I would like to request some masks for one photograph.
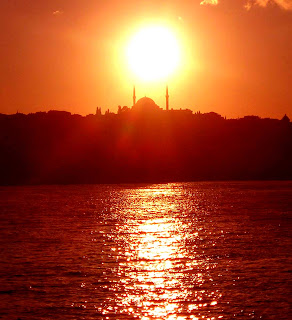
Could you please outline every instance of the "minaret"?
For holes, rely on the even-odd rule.
[[[169,109],[169,98],[168,89],[168,85],[166,85],[166,111],[170,110]]]
[[[133,86],[133,106],[135,106],[136,102],[135,88],[135,86]]]

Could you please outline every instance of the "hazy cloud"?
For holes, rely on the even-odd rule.
[[[254,6],[266,7],[270,4],[276,4],[283,9],[288,10],[292,10],[292,0],[247,0],[244,6],[245,10],[249,10]],[[204,0],[200,2],[200,5],[212,5],[214,6],[219,4],[219,0]]]
[[[244,7],[246,10],[250,10],[252,6],[252,4],[249,0],[244,6]]]
[[[217,5],[219,2],[219,0],[205,0],[201,1],[200,5]]]
[[[57,10],[53,12],[53,15],[62,15],[63,13],[63,11],[59,10]]]
[[[247,2],[244,7],[248,10],[250,10],[251,9],[253,5],[257,5],[261,7],[265,7],[270,4],[274,3],[286,10],[292,10],[292,0],[255,0],[251,1],[251,0]]]
[[[287,10],[292,10],[292,0],[274,0],[279,6]]]

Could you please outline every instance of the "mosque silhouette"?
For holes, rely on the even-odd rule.
[[[181,114],[186,114],[190,115],[194,113],[189,109],[177,109],[169,108],[169,95],[168,86],[166,86],[165,103],[165,108],[162,108],[156,104],[154,100],[146,96],[141,98],[140,99],[136,101],[136,90],[134,85],[133,87],[133,104],[131,108],[129,108],[126,106],[123,107],[119,106],[118,109],[118,114],[120,114],[126,112],[130,112],[142,114],[150,114],[160,112],[158,113]],[[101,116],[101,108],[97,108],[96,114]],[[109,109],[105,112],[105,115],[113,114],[115,113],[110,112]]]
[[[118,105],[118,114],[123,114],[129,112],[138,113],[142,115],[148,115],[159,112],[160,113],[188,115],[192,115],[194,113],[189,109],[177,109],[169,108],[169,94],[168,87],[166,84],[165,104],[165,108],[162,108],[156,104],[154,100],[146,96],[141,98],[136,101],[136,89],[133,85],[133,93],[132,102],[134,104],[130,108],[126,106],[122,107]],[[101,116],[101,108],[97,107],[96,111],[96,115]],[[107,110],[104,115],[116,115],[108,109]]]
[[[153,111],[164,110],[158,106],[151,98],[144,96],[146,97],[141,98],[134,104],[133,105],[132,110],[142,112],[149,112]]]
[[[164,110],[158,106],[151,98],[146,97],[146,96],[140,99],[136,102],[136,96],[135,85],[133,88],[133,105],[132,109],[136,111],[151,111]],[[166,100],[166,111],[169,111],[169,99],[168,86],[166,86],[166,96],[165,94]]]

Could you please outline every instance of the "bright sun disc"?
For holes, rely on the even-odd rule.
[[[151,26],[143,29],[136,33],[130,42],[127,51],[127,55],[129,66],[136,76],[143,80],[148,81],[157,80],[166,78],[177,69],[180,61],[180,52],[178,43],[173,33],[167,27]]]

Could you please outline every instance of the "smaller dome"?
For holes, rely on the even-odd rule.
[[[156,103],[152,99],[145,96],[137,101],[135,105],[133,106],[133,110],[142,111],[149,111],[158,110],[160,109],[158,105],[156,105]]]

